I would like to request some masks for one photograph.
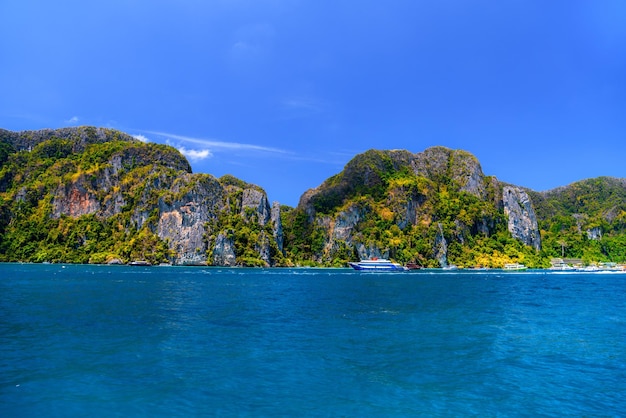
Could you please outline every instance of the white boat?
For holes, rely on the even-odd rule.
[[[554,263],[549,269],[549,270],[558,271],[571,271],[576,270],[575,268],[565,263]]]
[[[128,263],[129,266],[151,266],[151,263],[147,262],[149,261],[141,260],[136,260]]]
[[[508,263],[504,265],[504,270],[511,271],[516,271],[525,270],[528,268],[524,265],[519,263]]]
[[[362,260],[358,262],[350,262],[348,263],[353,269],[361,271],[404,271],[409,269],[401,265],[382,258],[371,258],[373,259]]]

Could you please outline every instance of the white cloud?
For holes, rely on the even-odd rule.
[[[222,150],[227,150],[256,151],[268,153],[288,154],[288,151],[276,148],[250,144],[231,142],[226,142],[196,138],[161,132],[149,131],[144,131],[147,133],[164,137],[169,139],[173,139],[179,141],[201,145],[202,147],[213,151]]]
[[[198,150],[192,150],[194,149],[189,150],[183,147],[178,147],[179,152],[180,152],[186,157],[192,161],[198,161],[212,157],[213,155],[208,149]]]
[[[79,122],[79,118],[76,116],[74,116],[69,119],[65,121],[65,123],[70,124],[77,124]]]
[[[140,141],[146,143],[151,141],[145,136],[140,134],[139,134],[135,135],[133,135],[134,138]]]

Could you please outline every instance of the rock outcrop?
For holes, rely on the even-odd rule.
[[[537,250],[541,250],[541,240],[536,216],[529,197],[525,191],[517,187],[505,186],[502,193],[502,198],[505,215],[508,217],[508,229],[514,238],[518,239],[526,245],[531,246]]]
[[[101,208],[100,202],[97,198],[95,193],[90,191],[86,186],[84,177],[82,177],[75,182],[68,184],[63,184],[59,185],[54,194],[52,204],[53,208],[52,213],[52,218],[58,218],[63,215],[73,217],[78,217],[83,215],[87,215],[100,212]]]
[[[271,217],[271,211],[268,199],[265,193],[253,188],[247,188],[243,190],[241,205],[241,215],[245,217],[252,215],[260,225],[266,225]]]
[[[468,152],[457,150],[452,150],[441,146],[429,148],[422,152],[414,155],[411,161],[411,166],[415,174],[438,182],[448,178],[462,190],[472,194],[478,197],[483,197],[485,190],[485,181],[481,166],[476,158]]]
[[[543,232],[548,253],[558,239],[582,235],[589,240],[600,241],[608,259],[618,254],[626,210],[626,183],[625,179],[603,178],[591,179],[546,192],[535,192],[499,182],[495,177],[485,176],[477,159],[468,152],[436,146],[415,154],[404,150],[371,150],[353,157],[342,171],[301,196],[297,209],[271,204],[262,188],[227,175],[218,179],[208,174],[192,174],[189,162],[174,148],[164,145],[143,143],[121,132],[103,128],[81,127],[52,130],[13,132],[0,130],[0,261],[128,262],[135,257],[154,256],[150,261],[186,265],[267,266],[317,263],[339,265],[355,258],[384,257],[406,262],[414,260],[431,267],[453,264],[498,266],[510,260],[542,258],[542,244],[538,224],[559,218],[560,228],[545,227]],[[524,244],[509,252],[513,238]]]
[[[272,205],[271,212],[271,220],[273,228],[273,233],[277,246],[279,250],[284,253],[284,235],[280,207],[280,203],[275,201]]]
[[[49,208],[50,219],[80,219],[91,215],[90,222],[104,224],[114,218],[115,229],[127,231],[121,237],[128,240],[127,251],[137,248],[142,257],[149,256],[150,247],[159,241],[166,244],[169,251],[167,258],[151,261],[188,265],[234,265],[238,263],[236,255],[242,245],[249,245],[251,252],[246,253],[247,259],[253,261],[255,256],[268,266],[276,263],[275,255],[282,256],[283,246],[283,232],[279,204],[270,207],[265,191],[231,176],[221,181],[208,174],[192,174],[190,164],[178,151],[168,146],[141,142],[121,132],[103,128],[81,127],[52,130],[13,132],[0,130],[0,143],[9,145],[1,147],[2,157],[1,165],[12,164],[13,169],[0,171],[0,192],[6,193],[23,206]],[[258,238],[258,242],[250,242],[248,237],[241,242],[235,241],[231,225],[238,219],[251,226]],[[7,152],[22,155],[21,159],[33,162],[20,167],[10,160]],[[103,253],[93,260],[120,258],[119,253]],[[84,233],[77,241],[85,246],[89,239]],[[10,218],[10,208],[5,205],[0,208]],[[41,206],[39,202],[49,199],[50,206]]]
[[[223,189],[219,183],[213,176],[202,174],[186,174],[177,178],[170,192],[164,195],[159,199],[158,206],[159,212],[157,228],[157,233],[159,237],[169,243],[169,247],[176,255],[173,261],[175,264],[190,265],[207,265],[207,258],[208,242],[205,237],[205,224],[218,216],[218,212],[223,209],[225,202]]]
[[[434,246],[433,250],[435,259],[442,268],[448,266],[447,255],[448,249],[447,242],[444,235],[442,227],[440,223],[438,223],[438,231],[435,238]]]
[[[213,249],[213,264],[219,266],[235,266],[237,262],[236,259],[235,248],[234,250],[235,245],[233,239],[224,232],[218,235]]]

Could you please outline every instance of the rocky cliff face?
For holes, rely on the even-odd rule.
[[[279,251],[284,252],[284,236],[282,222],[281,211],[279,202],[273,202],[271,210],[271,220],[273,227],[273,234]]]
[[[69,184],[62,184],[58,186],[54,194],[52,203],[53,207],[52,217],[57,218],[64,216],[76,217],[101,212],[101,205],[95,193],[88,188],[86,180],[82,176],[74,182]]]
[[[0,141],[10,145],[12,154],[3,164],[9,164],[0,173],[2,211],[11,214],[10,199],[25,205],[40,206],[40,202],[50,198],[49,220],[78,219],[93,215],[103,223],[116,219],[118,229],[123,227],[130,242],[152,234],[169,246],[169,261],[175,264],[196,265],[237,265],[237,252],[244,252],[239,243],[233,240],[229,224],[223,222],[227,214],[245,223],[269,227],[270,234],[263,232],[256,243],[249,243],[256,256],[268,265],[275,265],[272,248],[277,247],[282,252],[283,240],[280,207],[270,208],[266,194],[258,187],[234,178],[227,179],[223,183],[208,174],[191,174],[191,169],[186,159],[171,147],[154,144],[145,144],[117,131],[98,128],[83,127],[55,130],[13,132],[0,130]],[[42,158],[48,165],[42,171]],[[254,255],[247,252],[248,259]]]
[[[504,210],[508,218],[508,229],[515,238],[532,247],[538,250],[541,250],[541,240],[537,220],[528,194],[523,190],[517,187],[505,186],[502,193],[502,198]]]
[[[235,244],[232,238],[227,236],[227,234],[223,232],[217,236],[213,251],[213,264],[219,266],[235,266],[237,263],[235,251]]]
[[[177,178],[169,192],[158,199],[158,220],[156,230],[159,237],[169,243],[169,247],[176,255],[173,261],[177,264],[188,265],[207,265],[207,258],[208,242],[205,237],[205,223],[217,218],[219,212],[225,205],[224,192],[218,181],[210,175],[198,174],[186,174]]]
[[[461,191],[465,191],[478,197],[484,197],[485,187],[485,178],[478,160],[472,155],[464,151],[457,150],[453,150],[443,147],[432,147],[421,153],[415,154],[411,161],[411,165],[415,174],[438,182],[450,179],[453,183],[457,184]]]
[[[494,178],[485,176],[477,159],[467,152],[434,146],[416,155],[406,151],[369,151],[356,157],[346,165],[344,171],[326,180],[322,185],[303,194],[297,209],[306,214],[317,236],[324,236],[323,250],[314,257],[320,261],[331,260],[343,253],[348,258],[352,250],[362,258],[392,256],[412,260],[426,258],[441,266],[448,265],[449,250],[458,253],[458,244],[464,246],[475,236],[489,237],[497,232],[501,224],[500,217],[506,217],[512,237],[538,250],[541,246],[537,221],[529,197],[521,189],[509,188],[502,194],[503,186]]]
[[[447,257],[448,249],[447,242],[445,238],[442,226],[439,222],[437,225],[438,229],[435,239],[434,248],[434,257],[437,261],[440,267],[448,267],[448,262]]]
[[[385,257],[401,262],[416,261],[432,267],[453,264],[497,266],[519,258],[537,261],[541,247],[552,248],[570,236],[577,244],[579,235],[601,241],[608,257],[623,253],[622,237],[626,206],[626,179],[594,178],[547,192],[534,192],[498,182],[494,177],[485,176],[476,158],[467,152],[437,146],[416,154],[404,150],[368,151],[353,158],[343,171],[303,194],[297,208],[282,208],[275,202],[271,205],[263,189],[228,175],[218,179],[206,174],[192,174],[188,161],[172,147],[140,142],[125,134],[104,128],[81,127],[56,130],[13,132],[0,130],[0,261],[45,261],[106,262],[111,256],[127,261],[155,253],[154,260],[190,265],[241,265],[272,266],[311,261],[338,266],[356,258]],[[554,217],[559,218],[561,231],[548,226]],[[537,223],[542,224],[543,244]]]

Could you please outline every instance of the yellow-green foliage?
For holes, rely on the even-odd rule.
[[[144,259],[153,263],[165,261],[171,256],[168,246],[153,233],[149,222],[138,230],[130,223],[130,218],[152,173],[159,172],[172,172],[168,166],[186,168],[189,164],[171,147],[117,140],[115,134],[112,141],[89,142],[84,148],[78,145],[82,139],[54,138],[38,143],[29,151],[11,152],[6,156],[0,169],[0,183],[4,188],[0,190],[0,261],[69,262],[75,263],[104,262],[117,258],[125,262],[135,259]],[[57,218],[52,216],[54,195],[60,185],[79,184],[102,201],[112,198],[115,193],[122,193],[127,205],[120,214],[107,218],[99,218],[94,214],[73,218],[62,215]],[[117,155],[123,165],[119,182],[109,189],[97,189],[95,184],[107,168],[111,169],[111,159]],[[151,204],[156,204],[157,196],[152,196]]]
[[[469,172],[462,171],[476,163],[474,156],[459,153],[453,154],[458,161],[449,161],[448,174],[438,171],[435,180],[415,174],[408,164],[397,161],[403,157],[380,151],[369,151],[356,157],[347,165],[343,172],[328,179],[310,200],[315,211],[313,218],[301,208],[283,211],[287,256],[298,264],[312,260],[325,265],[336,265],[357,258],[356,246],[379,249],[382,253],[399,262],[417,262],[426,266],[439,266],[434,257],[434,245],[437,235],[442,232],[448,244],[448,261],[453,264],[469,267],[478,266],[499,267],[510,262],[523,262],[537,266],[545,264],[545,257],[511,237],[507,230],[507,222],[503,212],[496,204],[497,191],[491,181],[487,181],[486,200],[461,190],[466,185],[456,182],[460,178],[467,178]],[[330,238],[326,219],[336,219],[351,208],[359,213],[358,223],[354,226],[349,242]],[[414,206],[412,212],[408,212],[409,202]]]

